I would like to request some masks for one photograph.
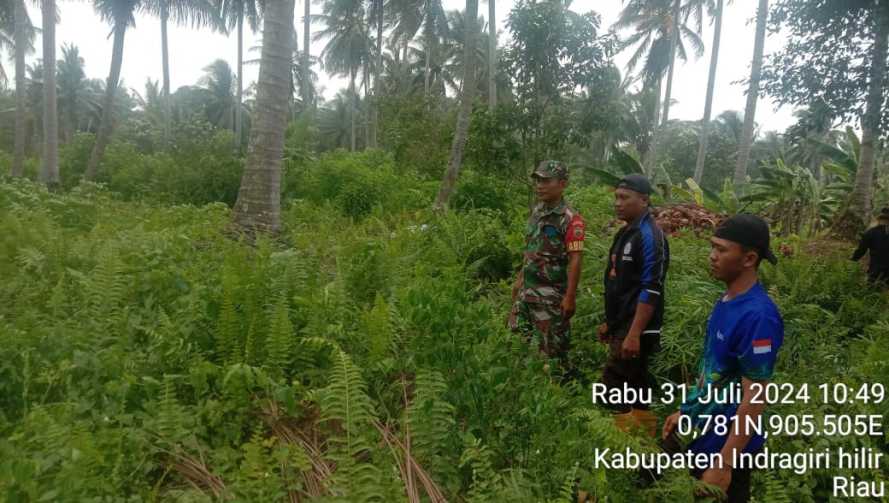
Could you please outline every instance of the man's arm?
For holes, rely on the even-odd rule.
[[[567,290],[562,302],[562,312],[566,318],[570,318],[574,315],[576,308],[576,292],[581,274],[582,260],[582,251],[574,251],[569,253]]]
[[[752,435],[747,425],[757,424],[756,422],[761,415],[765,408],[765,403],[761,400],[757,403],[752,403],[754,393],[753,387],[754,383],[758,383],[764,386],[769,381],[755,381],[745,377],[742,380],[743,394],[742,401],[737,409],[736,418],[736,427],[731,428],[730,432],[721,452],[723,460],[723,466],[730,468],[736,453],[741,453],[747,445]]]
[[[851,258],[852,261],[857,261],[861,259],[867,252],[869,247],[869,241],[870,231],[865,232],[860,240],[857,248],[853,254]]]
[[[655,309],[654,305],[640,301],[637,305],[634,317],[632,323],[622,346],[622,357],[625,359],[634,358],[638,356],[641,350],[641,341],[642,333],[645,329],[653,316]]]
[[[666,245],[662,234],[654,232],[653,227],[648,226],[640,228],[641,238],[641,259],[642,263],[641,288],[633,320],[622,347],[622,357],[627,358],[632,358],[639,355],[642,335],[654,314],[656,305],[663,294],[666,265]]]
[[[514,282],[512,288],[512,300],[514,303],[518,295],[523,286],[523,273],[524,269],[520,268],[517,274]]]
[[[751,424],[756,424],[765,408],[765,403],[751,403],[754,395],[753,383],[765,384],[769,381],[754,380],[744,377],[742,381],[743,393],[742,401],[737,410],[735,424],[731,426],[727,439],[720,453],[722,460],[722,466],[715,466],[708,469],[701,475],[701,481],[721,488],[723,492],[727,491],[731,481],[733,464],[737,454],[741,453],[747,445],[752,435],[746,425]]]

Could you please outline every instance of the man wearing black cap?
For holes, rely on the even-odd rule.
[[[777,308],[758,279],[758,266],[763,259],[775,264],[776,260],[770,249],[769,228],[765,221],[754,215],[740,214],[730,218],[718,227],[711,239],[710,268],[712,275],[726,284],[726,292],[716,303],[709,317],[703,355],[700,362],[698,380],[677,412],[668,417],[663,428],[664,443],[676,445],[677,438],[673,433],[683,416],[688,416],[692,427],[696,429],[695,440],[687,447],[691,452],[717,456],[719,460],[707,469],[693,472],[702,481],[719,487],[727,494],[729,502],[747,502],[750,494],[750,467],[737,466],[741,453],[755,453],[762,448],[765,438],[746,425],[756,424],[765,407],[764,400],[753,400],[757,393],[773,375],[777,353],[783,342],[783,322]],[[718,424],[729,424],[729,428],[721,429]]]
[[[619,182],[614,194],[614,206],[617,217],[627,223],[615,236],[610,251],[604,278],[605,288],[605,322],[599,327],[598,334],[601,341],[609,344],[609,355],[603,372],[602,383],[608,391],[633,389],[634,393],[620,393],[624,398],[618,402],[612,401],[608,403],[618,427],[626,430],[633,426],[640,426],[653,437],[656,430],[656,419],[644,397],[654,389],[655,380],[648,370],[649,358],[660,348],[660,334],[664,310],[664,283],[669,261],[669,248],[666,238],[649,211],[651,184],[644,175],[628,175]]]
[[[858,262],[867,252],[870,256],[870,263],[868,269],[868,278],[870,283],[885,286],[889,285],[889,207],[884,207],[878,217],[878,224],[865,232],[862,237],[858,246],[851,259]]]

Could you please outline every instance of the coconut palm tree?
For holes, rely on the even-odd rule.
[[[197,83],[206,90],[206,98],[205,109],[208,121],[218,127],[234,130],[239,107],[236,97],[236,77],[226,60],[217,59],[203,69],[204,75]]]
[[[467,139],[476,84],[476,59],[473,55],[473,51],[476,46],[478,7],[478,0],[466,0],[465,27],[463,82],[460,103],[450,157],[441,185],[433,206],[440,211],[446,208],[458,178],[462,164],[463,154]]]
[[[714,32],[709,67],[707,88],[705,98],[705,106],[699,136],[699,145],[694,174],[694,179],[699,185],[702,181],[707,152],[709,138],[710,118],[711,117],[716,75],[721,37],[722,19],[723,14],[724,0],[716,0],[716,4],[711,11],[711,15],[714,25]],[[707,0],[707,7],[711,8],[712,0]]]
[[[642,70],[643,86],[656,88],[656,99],[652,113],[656,127],[655,136],[642,164],[651,172],[656,155],[657,125],[662,123],[659,113],[663,105],[665,117],[668,113],[671,97],[668,93],[662,106],[661,95],[662,81],[676,57],[687,62],[689,47],[697,58],[703,54],[704,46],[699,36],[694,30],[687,26],[691,5],[677,6],[678,0],[630,0],[621,12],[614,27],[621,29],[633,29],[633,33],[623,41],[623,48],[636,46],[627,65],[629,71],[633,71],[641,59],[645,60]]]
[[[372,4],[373,8],[371,18],[371,22],[376,28],[376,34],[375,39],[376,45],[374,55],[375,59],[374,64],[374,98],[371,111],[371,132],[368,147],[375,149],[378,145],[379,113],[380,101],[382,97],[382,85],[381,76],[383,69],[383,40],[384,18],[384,4],[383,0],[372,0]]]
[[[280,228],[280,190],[281,170],[288,105],[289,82],[292,74],[290,66],[294,51],[294,0],[280,0],[267,2],[264,20],[263,44],[257,89],[255,120],[251,133],[247,160],[238,195],[232,214],[232,221],[236,227],[250,235],[260,232],[277,232]]]
[[[354,152],[356,145],[356,105],[357,95],[355,82],[359,68],[368,63],[370,55],[370,43],[364,13],[364,6],[360,0],[333,0],[324,4],[322,14],[313,18],[324,23],[326,28],[313,34],[313,40],[328,40],[321,54],[322,62],[328,71],[334,74],[350,76],[349,93],[353,100],[351,107],[351,122],[350,147]]]
[[[311,54],[310,50],[311,30],[311,0],[303,0],[304,4],[303,27],[304,27],[303,44],[303,58],[301,63],[301,67],[304,73],[302,77],[302,82],[306,83],[312,80],[311,73]],[[314,92],[312,96],[303,92],[303,101],[307,110],[314,108]]]
[[[229,30],[236,29],[238,41],[237,68],[237,103],[243,103],[243,26],[245,20],[253,33],[257,30],[261,19],[263,2],[255,0],[217,0],[223,21]],[[236,116],[234,120],[235,128],[235,149],[240,151],[242,141],[243,113],[241,107],[236,107]]]
[[[487,21],[488,27],[488,51],[487,55],[488,65],[488,101],[489,109],[493,112],[497,102],[496,74],[497,54],[497,34],[495,10],[496,10],[496,0],[488,0],[488,17]]]
[[[62,46],[62,58],[58,62],[58,71],[59,115],[62,128],[62,137],[65,142],[69,142],[78,130],[83,112],[94,113],[100,109],[100,105],[94,94],[90,91],[89,82],[85,75],[84,68],[84,59],[80,56],[79,49],[73,45],[67,44]]]
[[[464,11],[448,11],[449,34],[443,41],[442,61],[434,65],[431,70],[436,90],[440,89],[440,95],[445,96],[445,88],[458,95],[461,90],[462,82],[461,77],[464,66],[466,18]],[[488,60],[489,49],[488,34],[483,30],[479,30],[474,38],[474,48],[470,51],[475,61],[475,73],[476,91],[482,96],[487,96],[489,91],[488,80],[489,65]],[[509,93],[509,84],[502,79],[494,83],[505,96]],[[480,28],[485,26],[484,17],[478,17],[475,26]]]
[[[745,121],[742,141],[739,147],[739,151],[734,174],[734,186],[736,191],[741,189],[747,179],[747,166],[750,154],[750,150],[753,140],[754,121],[759,91],[759,83],[761,72],[765,38],[765,33],[768,10],[768,0],[759,0],[756,19],[756,26],[753,57],[751,67],[751,73],[747,93],[747,101],[744,115]]]
[[[35,31],[28,15],[24,0],[12,0],[13,39],[9,40],[8,35],[0,45],[13,46],[15,57],[15,100],[16,104],[13,163],[11,172],[12,176],[22,176],[24,171],[24,161],[26,141],[27,101],[26,74],[25,55],[34,50],[33,45]],[[4,31],[9,34],[9,2],[3,9],[5,13],[3,19]]]
[[[143,7],[141,0],[94,0],[94,6],[102,19],[111,24],[113,39],[111,64],[109,74],[105,86],[105,93],[102,103],[102,114],[98,128],[96,138],[84,176],[88,180],[94,179],[112,133],[114,100],[119,83],[123,59],[123,52],[126,30],[135,23],[135,12]]]
[[[159,81],[149,78],[146,80],[144,92],[141,94],[134,89],[132,91],[139,107],[145,120],[154,127],[161,128],[167,119],[166,116],[165,106],[163,102],[162,90]]]
[[[162,74],[163,86],[162,90],[165,107],[166,122],[165,131],[169,129],[170,113],[170,81],[168,31],[168,24],[171,20],[178,24],[190,24],[195,28],[208,26],[215,29],[222,29],[222,21],[220,17],[218,8],[209,0],[146,0],[146,8],[159,17],[161,28]]]
[[[422,28],[423,35],[424,65],[424,96],[428,96],[431,86],[431,67],[437,51],[440,39],[446,36],[448,32],[447,18],[441,0],[389,0],[389,12],[394,24],[393,38],[402,43],[405,53],[409,43]]]
[[[875,165],[876,161],[875,154],[881,132],[881,106],[883,99],[886,80],[887,56],[889,41],[889,2],[883,1],[876,4],[873,14],[874,22],[872,54],[870,66],[865,112],[861,120],[861,136],[859,165],[856,173],[854,185],[846,207],[833,226],[838,235],[853,236],[870,222],[871,215]]]
[[[321,150],[331,150],[341,148],[349,148],[350,142],[350,129],[351,105],[355,101],[349,94],[348,90],[340,90],[333,99],[325,103],[319,108],[318,121],[318,130]]]
[[[785,135],[786,140],[789,145],[788,160],[808,168],[820,182],[824,182],[824,174],[822,168],[822,156],[818,147],[810,141],[826,142],[833,125],[834,115],[829,106],[823,101],[818,101],[805,108],[796,110],[793,115],[798,119],[796,123],[787,128]]]
[[[734,140],[735,145],[739,145],[743,138],[744,116],[741,112],[734,110],[725,110],[716,117],[713,122],[718,131],[724,135]],[[754,139],[759,135],[754,127]]]
[[[42,28],[44,71],[43,86],[44,97],[43,104],[43,116],[44,138],[43,159],[40,180],[50,186],[56,186],[60,182],[58,166],[58,121],[57,104],[55,27],[57,14],[55,0],[42,0]]]

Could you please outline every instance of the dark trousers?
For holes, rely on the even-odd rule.
[[[889,285],[889,270],[879,269],[870,269],[868,272],[868,281],[873,285],[878,287],[885,288]]]
[[[733,468],[731,481],[726,493],[728,503],[746,503],[750,500],[752,468],[746,467],[744,468]],[[679,439],[675,431],[666,439],[658,442],[662,450],[668,453],[673,454],[686,451],[687,449]],[[704,470],[700,469],[690,470],[692,476],[698,479],[702,477]]]
[[[752,468],[733,468],[731,481],[726,493],[727,497],[726,502],[731,503],[746,503],[750,500],[751,484],[751,480]],[[695,470],[691,473],[694,477],[700,479],[703,474],[703,470]]]
[[[608,389],[628,387],[644,393],[655,390],[656,382],[654,376],[650,373],[648,368],[651,357],[660,347],[659,334],[643,334],[640,339],[640,355],[636,358],[624,359],[621,354],[621,348],[629,327],[625,327],[611,331],[607,334],[609,347],[609,354],[603,372],[601,381]],[[649,409],[649,404],[636,401],[627,401],[626,403],[616,404],[608,404],[613,413],[628,413],[633,408],[644,410]]]

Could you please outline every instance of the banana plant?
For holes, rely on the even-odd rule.
[[[799,234],[807,229],[810,233],[817,232],[828,219],[835,213],[840,200],[834,197],[822,186],[812,172],[798,165],[786,165],[783,158],[777,158],[772,165],[764,165],[759,177],[751,183],[750,192],[741,198],[741,202],[755,205],[759,211],[778,224],[782,235]]]

